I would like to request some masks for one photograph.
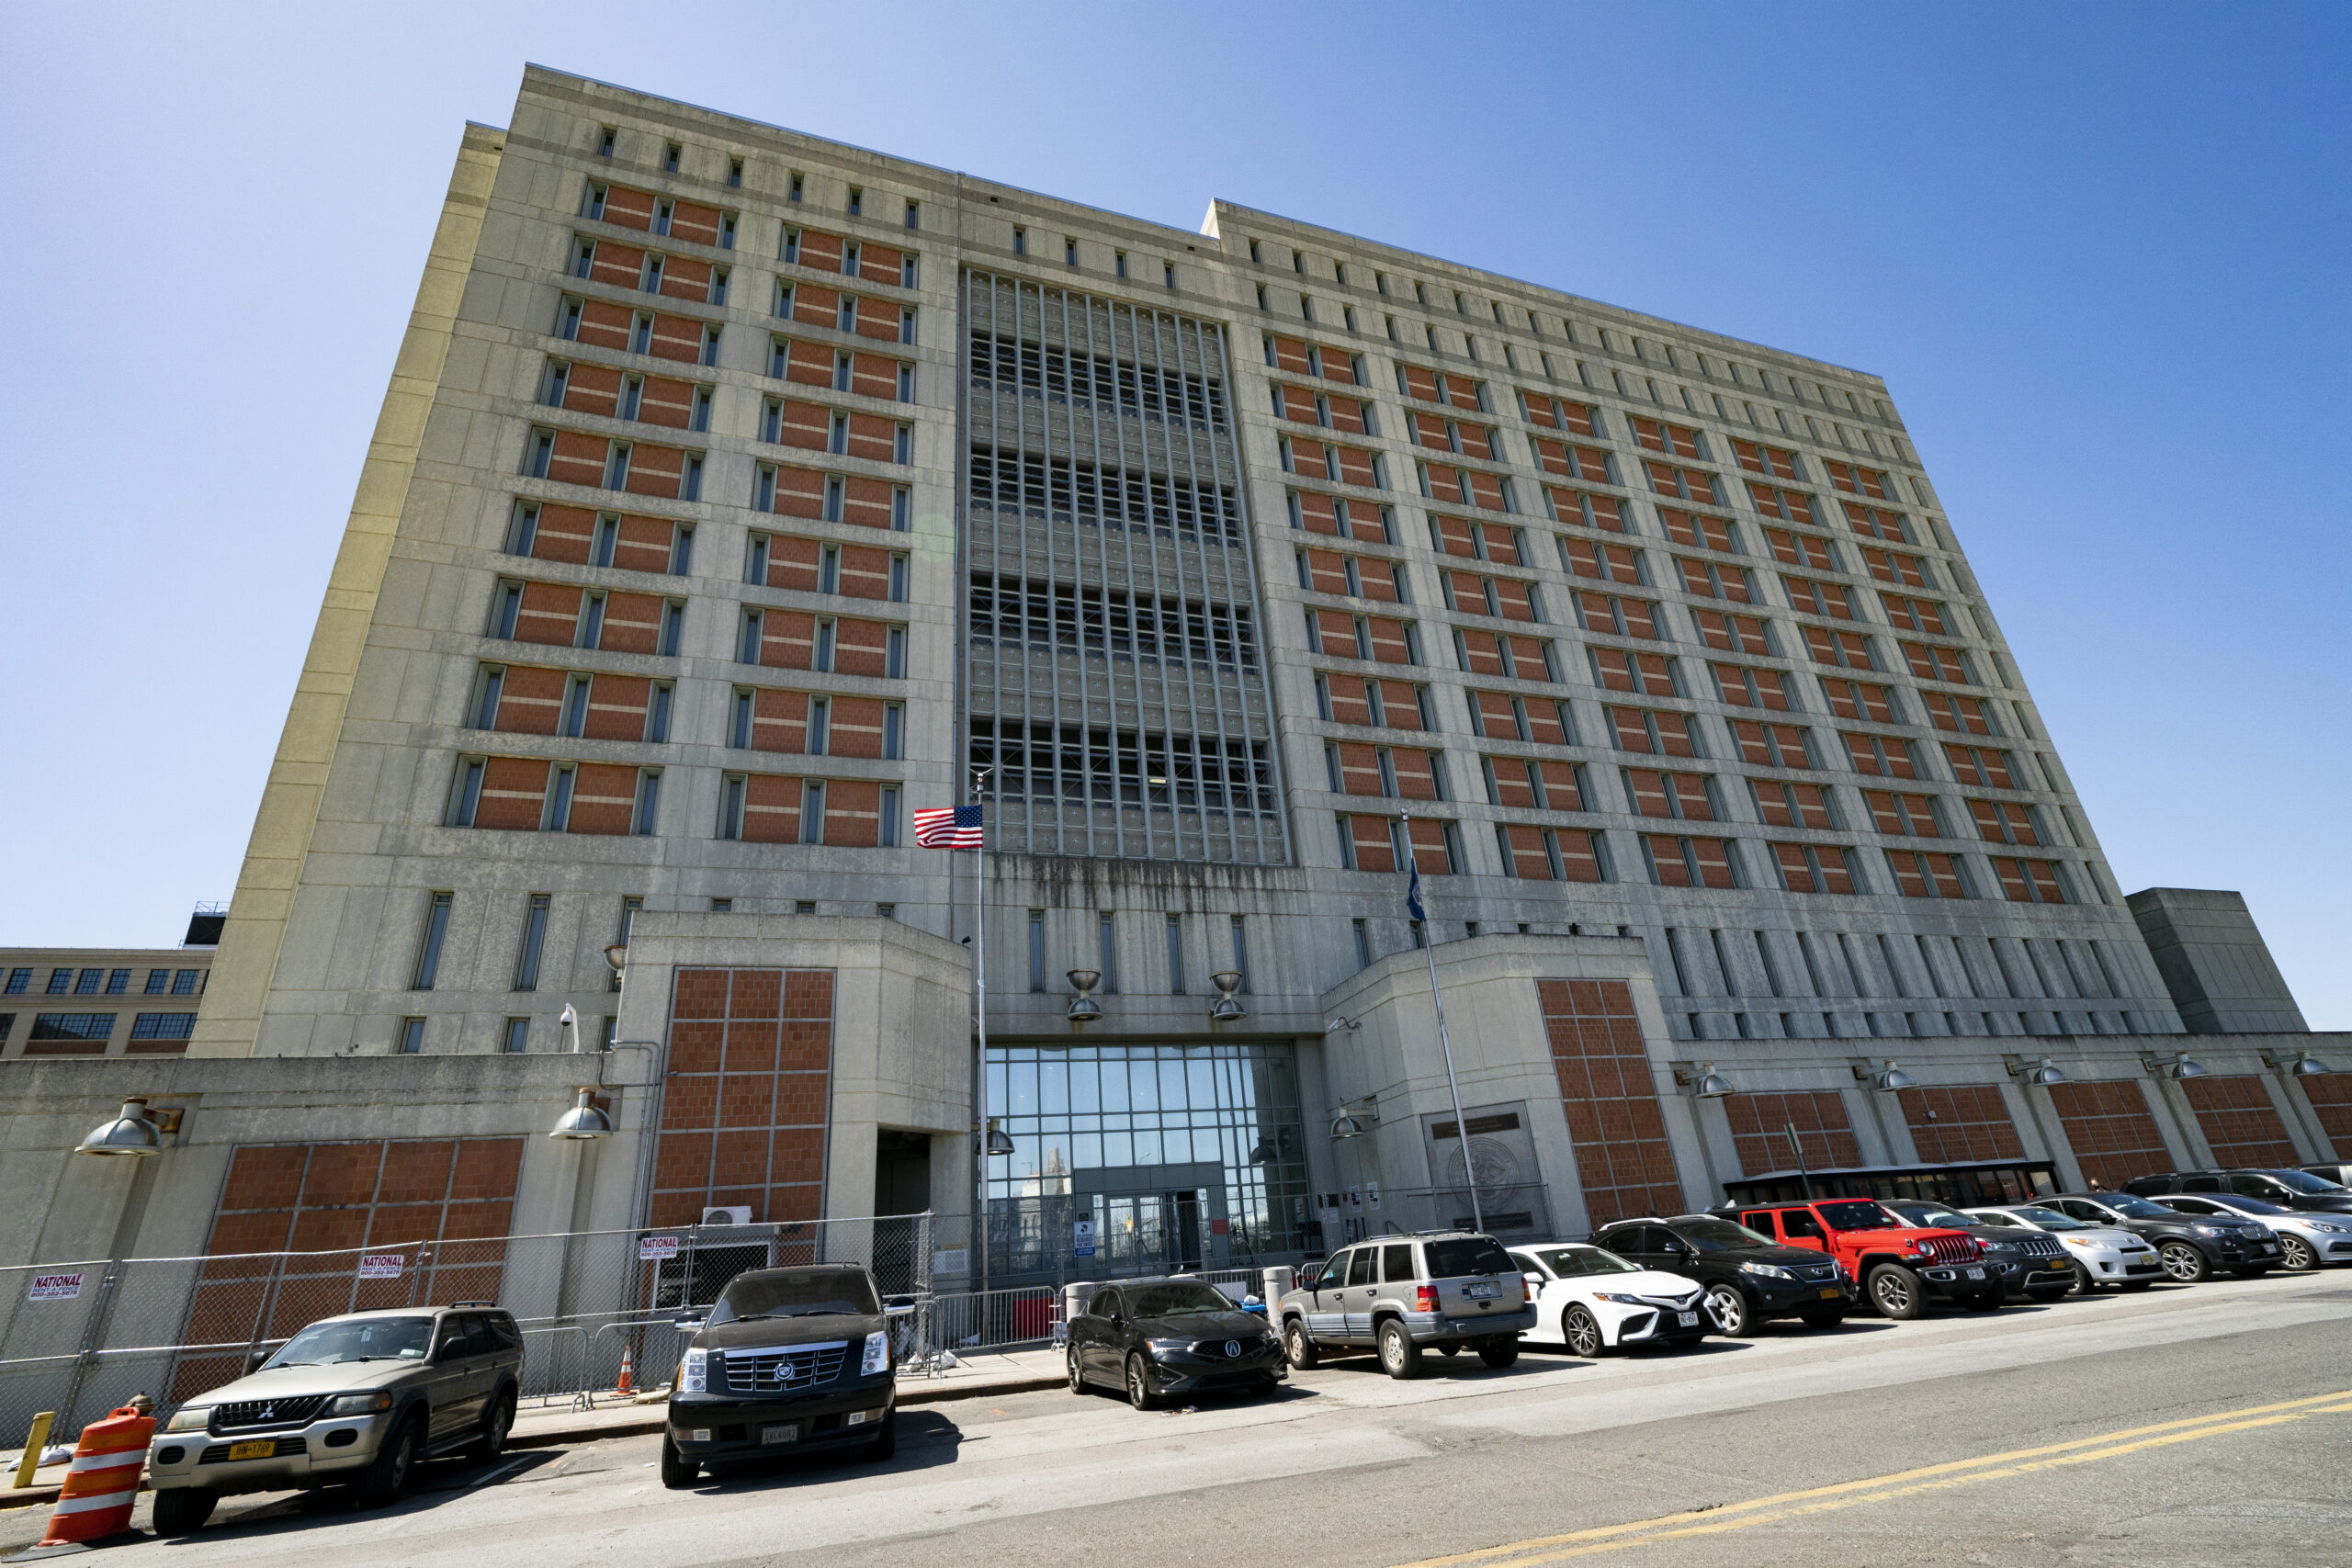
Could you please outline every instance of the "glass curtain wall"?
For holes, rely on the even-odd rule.
[[[992,1273],[1002,1284],[1259,1266],[1302,1257],[1307,1184],[1295,1049],[1283,1043],[994,1045],[989,1050],[989,1102],[1014,1144],[1013,1155],[990,1160],[989,1224]],[[1094,1220],[1095,1255],[1076,1255],[1074,1221]]]

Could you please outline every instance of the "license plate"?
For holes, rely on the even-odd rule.
[[[1679,1323],[1679,1326],[1694,1326],[1698,1321],[1698,1314],[1694,1311],[1678,1313]]]
[[[1834,1300],[1841,1298],[1842,1292],[1838,1287],[1822,1288],[1819,1292],[1820,1298],[1826,1300]]]
[[[1498,1297],[1498,1285],[1491,1281],[1472,1283],[1464,1287],[1464,1294],[1471,1299],[1495,1299]]]
[[[2275,1242],[2265,1241],[2259,1244],[2260,1250],[2267,1252],[2278,1250]]]
[[[276,1447],[275,1439],[240,1442],[231,1445],[227,1457],[232,1461],[265,1459],[274,1456]]]
[[[783,1444],[796,1441],[798,1435],[798,1427],[797,1423],[763,1426],[761,1429],[761,1440],[763,1444]]]
[[[1984,1278],[1984,1269],[1980,1267],[1972,1267],[1965,1270],[1965,1277],[1972,1280],[1980,1280]]]

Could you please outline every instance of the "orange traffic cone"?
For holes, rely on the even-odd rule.
[[[127,1530],[140,1485],[146,1450],[156,1422],[132,1407],[122,1407],[84,1428],[40,1547],[91,1541]]]
[[[616,1393],[620,1395],[633,1393],[633,1348],[625,1345]]]

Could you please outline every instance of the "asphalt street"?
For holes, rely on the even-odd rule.
[[[657,1439],[639,1437],[512,1454],[495,1466],[434,1466],[409,1501],[381,1513],[356,1513],[326,1497],[232,1497],[198,1537],[119,1548],[187,1568],[336,1568],[822,1562],[829,1565],[1303,1563],[1512,1568],[1598,1556],[1665,1564],[1963,1563],[1995,1565],[2352,1564],[2352,1271],[2177,1288],[1896,1325],[1865,1317],[1822,1335],[1790,1325],[1681,1353],[1588,1361],[1535,1350],[1498,1372],[1464,1355],[1411,1383],[1392,1382],[1364,1359],[1329,1362],[1270,1399],[1142,1415],[1106,1394],[1031,1393],[907,1409],[894,1462],[791,1459],[665,1492],[653,1471]],[[45,1509],[0,1516],[0,1551],[33,1540]]]

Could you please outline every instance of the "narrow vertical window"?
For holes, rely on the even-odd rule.
[[[635,836],[652,836],[655,832],[662,773],[659,770],[640,770],[638,799],[632,828]]]
[[[907,200],[904,205],[904,227],[910,230],[914,230],[920,228],[920,204],[914,200]]]
[[[804,199],[805,175],[797,171],[793,171],[789,177],[788,198],[791,202],[799,203]]]
[[[824,843],[826,785],[823,780],[811,780],[805,783],[801,817],[801,840],[804,844],[818,845]]]
[[[457,776],[453,782],[450,825],[470,829],[474,825],[484,770],[484,761],[480,758],[462,758],[459,761]]]
[[[448,890],[432,893],[427,914],[423,929],[411,988],[417,990],[430,990],[434,988],[450,916],[454,894]]]
[[[576,779],[576,768],[560,764],[553,773],[543,830],[560,832],[568,830],[568,816],[572,802]]]
[[[1032,908],[1028,913],[1028,990],[1033,993],[1043,993],[1046,990],[1044,910]]]
[[[899,791],[896,787],[885,786],[879,793],[879,820],[877,824],[877,840],[880,847],[890,848],[898,847],[899,841],[898,825]]]
[[[1242,977],[1240,988],[1244,993],[1250,989],[1245,917],[1237,915],[1230,918],[1230,931],[1232,949],[1232,966]]]
[[[1026,245],[1027,232],[1025,227],[1016,225],[1013,230],[1013,254],[1024,256],[1027,253]]]
[[[1170,913],[1164,918],[1165,938],[1171,995],[1184,995],[1186,990],[1184,967],[1182,916]]]
[[[597,156],[609,159],[615,155],[616,130],[612,127],[601,127],[597,149]]]
[[[401,1020],[396,1038],[395,1048],[397,1054],[414,1055],[423,1053],[425,1020],[422,1017],[409,1017]]]
[[[634,920],[642,908],[644,900],[641,897],[631,896],[622,898],[619,918],[616,931],[616,942],[625,949],[630,942]],[[613,971],[608,978],[608,990],[618,992],[621,987],[619,971]]]
[[[1098,965],[1102,977],[1100,989],[1103,995],[1114,995],[1118,993],[1114,913],[1104,911],[1098,914]]]
[[[744,169],[744,160],[741,157],[732,157],[729,161],[729,167],[728,183],[730,187],[740,187],[742,184]]]
[[[862,216],[862,209],[864,191],[862,187],[851,186],[848,192],[847,210],[849,215],[854,217]]]
[[[1356,960],[1360,970],[1368,967],[1373,959],[1369,940],[1366,921],[1362,919],[1354,919],[1351,923],[1351,935]]]
[[[675,142],[669,142],[665,146],[664,173],[679,173],[682,155],[682,146]]]
[[[512,990],[531,991],[537,988],[552,896],[546,894],[531,894],[529,897],[523,927]]]
[[[510,1017],[505,1019],[502,1034],[501,1051],[505,1054],[524,1054],[527,1048],[529,1017]]]

